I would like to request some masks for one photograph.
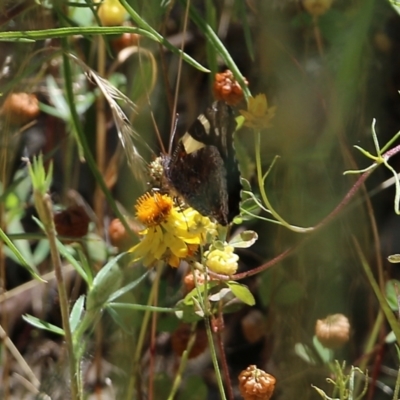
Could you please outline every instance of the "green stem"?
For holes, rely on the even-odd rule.
[[[81,389],[79,382],[78,365],[75,354],[69,320],[69,302],[62,272],[62,267],[61,258],[57,248],[57,241],[52,212],[52,205],[50,197],[47,193],[43,196],[36,192],[35,195],[35,202],[40,218],[43,223],[49,241],[51,257],[54,268],[58,291],[62,322],[69,359],[69,368],[71,383],[71,396],[72,400],[76,400],[81,399]]]
[[[400,367],[398,370],[396,381],[395,388],[393,396],[393,400],[397,400],[399,398],[400,384]]]
[[[183,373],[187,363],[188,357],[193,346],[195,342],[196,336],[196,328],[197,324],[193,323],[191,327],[191,334],[186,350],[183,352],[178,370],[176,375],[169,395],[167,400],[173,400],[176,393],[182,381],[182,379]]]
[[[209,318],[205,318],[205,324],[211,358],[213,363],[215,374],[221,398],[221,400],[226,400],[226,397],[221,374],[219,367],[217,356],[214,344],[212,332]]]
[[[136,382],[136,375],[138,371],[140,364],[140,359],[142,352],[142,348],[143,348],[149,322],[152,312],[149,308],[147,308],[141,325],[141,328],[135,351],[133,362],[133,369],[132,376],[130,380],[126,397],[127,400],[133,398],[133,392]],[[158,291],[158,284],[153,284],[149,295],[148,302],[147,301],[149,307],[153,303]],[[156,270],[157,276],[156,274],[155,282],[159,281],[163,268],[157,265]]]
[[[397,343],[400,345],[400,325],[394,314],[390,308],[385,298],[381,292],[379,286],[374,277],[370,267],[365,257],[357,240],[353,238],[354,243],[358,254],[360,258],[362,266],[370,284],[377,298],[381,308],[384,313],[387,320],[389,324],[395,335]]]
[[[259,131],[255,133],[255,151],[256,163],[257,179],[261,197],[266,207],[271,213],[280,223],[289,229],[295,232],[302,232],[302,233],[311,231],[315,228],[307,228],[299,227],[291,225],[287,222],[275,211],[270,202],[266,194],[264,186],[264,177],[262,171],[261,153],[260,138],[260,133]]]

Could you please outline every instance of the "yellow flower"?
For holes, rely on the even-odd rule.
[[[207,239],[207,234],[210,233],[215,236],[216,232],[216,226],[206,217],[201,216],[198,212],[190,208],[183,210],[179,207],[174,206],[172,198],[167,195],[156,193],[147,193],[139,198],[135,207],[137,217],[147,228],[139,233],[143,237],[142,241],[129,250],[135,254],[135,260],[143,259],[144,266],[152,266],[157,260],[163,260],[174,267],[178,267],[181,259],[187,258],[195,253],[199,245],[204,245]]]
[[[248,110],[238,110],[245,119],[244,125],[257,130],[267,128],[271,126],[270,120],[275,116],[276,107],[268,108],[268,105],[266,97],[264,94],[260,94],[255,97],[250,97],[248,101]]]
[[[234,253],[234,247],[224,243],[224,249],[222,250],[215,248],[205,252],[204,256],[206,260],[205,265],[212,271],[216,273],[228,275],[232,275],[237,272],[238,266],[238,262],[239,258],[237,254]]]

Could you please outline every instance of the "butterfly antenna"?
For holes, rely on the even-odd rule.
[[[172,147],[176,133],[177,129],[178,120],[179,114],[176,114],[174,120],[173,118],[173,123],[174,123],[172,131],[170,137],[168,149],[168,154],[171,154],[172,148]]]
[[[176,127],[176,114],[178,97],[181,77],[182,65],[183,61],[182,56],[184,49],[185,45],[185,41],[187,29],[188,17],[190,6],[190,0],[188,0],[186,4],[184,23],[182,35],[181,50],[181,54],[179,58],[177,78],[176,86],[175,91],[173,108],[172,112],[173,118],[171,124],[171,128],[170,137],[173,136],[174,131]]]

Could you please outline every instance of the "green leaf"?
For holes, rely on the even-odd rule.
[[[112,268],[115,266],[122,257],[128,254],[129,253],[123,252],[113,258],[105,265],[103,267],[97,274],[94,279],[93,283],[93,287],[101,285],[103,281],[107,279],[107,276]]]
[[[314,335],[313,338],[313,343],[314,347],[322,360],[326,364],[332,361],[333,361],[334,351],[325,347],[319,342],[318,338]]]
[[[389,2],[397,13],[399,16],[400,14],[400,3],[395,1],[389,1]]]
[[[31,248],[30,244],[28,240],[14,240],[14,244],[22,256],[25,260],[29,260],[31,266],[36,265],[31,262],[32,256]],[[19,214],[13,216],[12,220],[8,223],[7,230],[8,235],[18,235],[25,234],[23,227],[20,220],[23,216]],[[18,263],[20,262],[14,253],[14,260]]]
[[[49,255],[50,249],[49,241],[46,239],[42,239],[41,241],[40,239],[34,251],[32,258],[33,264],[37,265],[44,261],[47,257]]]
[[[390,308],[394,311],[399,311],[398,294],[400,295],[400,281],[392,279],[386,282],[385,289],[386,298]]]
[[[237,298],[247,305],[251,306],[255,305],[255,301],[254,297],[250,291],[247,286],[244,285],[234,281],[229,281],[224,284],[228,285],[232,292],[235,296]]]
[[[90,282],[87,274],[80,264],[74,257],[71,253],[70,248],[67,247],[62,243],[58,240],[57,241],[57,248],[60,253],[74,268],[85,281],[85,282],[89,284]]]
[[[46,84],[51,103],[57,111],[59,117],[67,123],[71,118],[71,114],[70,109],[66,100],[64,96],[63,97],[63,92],[57,84],[53,76],[49,74],[46,78]]]
[[[75,303],[71,312],[70,317],[70,328],[72,333],[74,332],[78,325],[81,320],[81,317],[84,310],[85,295],[81,295]]]
[[[218,291],[219,292],[213,294],[208,297],[210,301],[214,302],[218,302],[222,300],[223,298],[233,292],[231,290],[230,288],[222,288],[222,289]]]
[[[260,214],[262,209],[261,208],[259,204],[257,204],[258,199],[253,195],[253,196],[245,199],[240,203],[241,213],[240,218],[245,221],[248,221],[256,218]]]
[[[258,238],[258,236],[256,232],[249,230],[240,233],[232,238],[229,242],[230,245],[236,248],[247,248],[253,245]]]
[[[175,313],[176,317],[184,322],[189,323],[196,322],[201,320],[204,318],[204,314],[200,307],[198,305],[194,306],[195,303],[193,298],[192,304],[187,304],[183,301],[178,302],[175,309]]]
[[[92,25],[94,20],[93,10],[90,9],[93,8],[92,4],[90,8],[86,1],[87,0],[74,0],[75,7],[71,6],[68,7],[68,12],[70,20],[71,19],[80,26],[84,27]]]
[[[25,321],[39,329],[46,330],[59,335],[64,336],[64,330],[61,328],[35,317],[30,315],[23,315],[22,317]]]
[[[89,254],[89,259],[102,263],[106,260],[108,255],[107,252],[107,248],[105,243],[103,239],[98,235],[94,233],[88,233],[86,236],[87,241],[86,242],[87,246],[87,250]]]
[[[314,365],[318,364],[317,363],[310,349],[305,345],[301,343],[297,343],[294,348],[295,352],[295,354],[301,358],[301,359],[309,364]]]
[[[194,299],[197,299],[200,292],[200,295],[204,295],[203,294],[206,288],[205,283],[204,283],[193,289],[186,295],[182,301],[183,301],[185,305],[193,306],[194,304]],[[215,281],[208,281],[207,284],[207,289],[208,293],[210,291],[215,287],[219,285],[219,282]],[[197,304],[198,300],[196,300]]]
[[[25,204],[21,202],[26,202],[31,194],[32,190],[32,185],[30,177],[26,168],[17,171],[14,176],[12,184],[8,186],[6,190],[5,195],[10,194],[16,195],[20,201],[18,206],[22,206]],[[14,204],[14,208],[18,205]],[[0,200],[1,202],[1,197]]]
[[[110,302],[115,300],[119,297],[138,286],[149,274],[151,270],[147,270],[144,274],[134,281],[123,287],[115,292],[109,297],[108,301]]]
[[[124,252],[110,260],[97,274],[94,279],[87,298],[87,310],[102,308],[113,294],[117,291],[120,285],[122,277],[122,272],[117,262],[128,253]]]
[[[120,310],[117,310],[111,307],[107,307],[107,311],[116,324],[126,333],[130,335],[134,334],[135,328],[132,324],[128,324],[126,320],[121,315]]]
[[[36,279],[42,282],[46,282],[46,281],[42,279],[36,270],[34,266],[29,263],[18,250],[14,244],[11,241],[2,229],[0,227],[0,237],[16,257],[21,266],[28,270],[31,275]]]

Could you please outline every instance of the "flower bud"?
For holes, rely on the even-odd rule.
[[[206,260],[205,264],[210,270],[216,273],[228,275],[232,275],[235,274],[238,268],[238,262],[239,258],[237,254],[235,254],[233,246],[225,244],[223,250],[216,248],[205,252],[204,255]]]

